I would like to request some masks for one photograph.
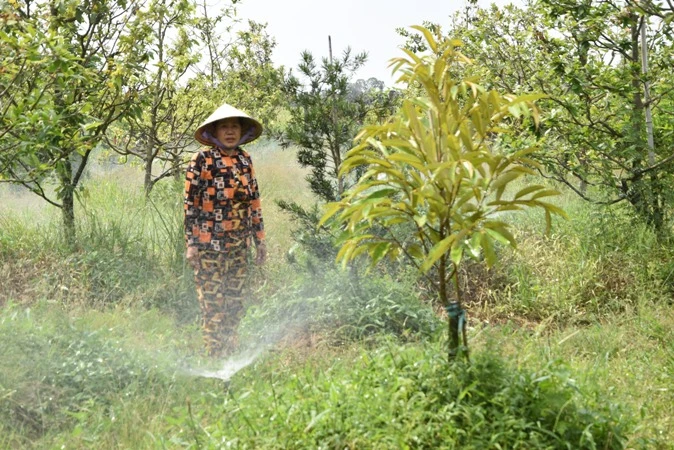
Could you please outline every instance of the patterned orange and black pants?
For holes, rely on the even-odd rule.
[[[244,246],[224,252],[205,250],[199,250],[200,266],[195,272],[195,281],[198,299],[202,316],[202,329],[205,346],[208,354],[215,357],[224,356],[233,350],[236,345],[237,337],[237,329],[243,310],[243,298],[248,268],[247,257],[247,248]]]

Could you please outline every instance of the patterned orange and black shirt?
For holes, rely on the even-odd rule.
[[[231,248],[243,246],[249,247],[253,239],[257,244],[263,241],[265,237],[259,190],[251,159],[248,153],[237,147],[235,156],[229,156],[215,148],[206,148],[196,153],[189,163],[186,174],[184,207],[185,213],[185,232],[187,245],[207,250],[226,251]]]

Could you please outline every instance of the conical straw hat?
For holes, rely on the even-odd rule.
[[[262,134],[263,128],[260,122],[254,119],[244,112],[228,104],[223,104],[212,113],[197,129],[194,136],[196,140],[205,145],[210,146],[214,144],[204,133],[209,125],[226,118],[236,117],[240,119],[242,127],[242,136],[239,145],[250,142],[256,139]]]

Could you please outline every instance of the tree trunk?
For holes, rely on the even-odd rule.
[[[644,99],[645,103],[644,107],[646,132],[648,149],[648,162],[649,166],[654,166],[655,160],[654,135],[652,113],[651,106],[650,85],[647,77],[649,72],[648,57],[647,27],[648,23],[648,16],[643,16],[640,33],[641,41],[641,71],[645,78],[644,83]],[[665,221],[664,214],[664,206],[662,201],[663,195],[663,188],[656,171],[649,174],[650,199],[652,206],[652,222],[655,229],[660,233],[664,228]]]
[[[172,159],[171,163],[173,168],[173,174],[174,180],[177,184],[178,183],[182,182],[185,175],[184,176],[184,171],[182,168],[182,162],[181,157],[177,156]]]
[[[643,99],[642,80],[643,70],[645,69],[642,51],[642,46],[648,45],[645,41],[641,42],[643,37],[638,15],[634,14],[631,29],[631,58],[629,62],[632,68],[631,73],[631,83],[633,91],[633,104],[631,122],[632,129],[629,138],[637,152],[632,167],[637,174],[647,166],[654,161],[654,153],[645,140],[646,133],[647,109]],[[637,176],[630,184],[626,193],[627,198],[641,217],[658,233],[662,231],[664,226],[664,209],[661,201],[662,195],[662,187],[657,178],[657,174],[652,173],[645,176]]]
[[[647,78],[644,81],[645,118],[648,148],[648,161],[651,166],[655,164],[654,141],[652,114],[650,102],[650,86]],[[648,66],[648,48],[646,28],[648,22],[646,17],[644,17],[641,27],[641,67],[643,75],[647,77],[649,71]]]
[[[447,269],[446,264],[446,256],[440,262],[439,273],[441,282],[440,289],[440,295],[448,315],[448,358],[449,362],[456,360],[457,356],[462,356],[468,359],[469,357],[465,325],[465,311],[463,310],[461,296],[458,274],[458,267],[454,266],[451,278],[454,283],[456,300],[450,302],[448,298],[445,277]]]
[[[65,236],[67,245],[72,246],[75,244],[75,236],[76,238],[75,226],[74,197],[72,189],[69,189],[68,192],[64,193],[62,210],[62,214]]]
[[[145,195],[149,196],[153,186],[152,179],[152,172],[154,155],[153,152],[152,140],[148,137],[145,144],[145,168],[144,183]]]
[[[635,18],[631,26],[631,58],[630,62],[631,68],[631,78],[633,105],[631,121],[632,129],[632,136],[630,136],[639,154],[635,161],[636,166],[635,169],[640,169],[642,160],[641,153],[645,147],[643,139],[644,123],[643,110],[644,112],[644,104],[642,99],[641,84],[641,73],[638,65],[640,60],[639,31],[638,19]]]
[[[57,171],[61,192],[61,208],[63,224],[63,228],[66,244],[69,246],[74,246],[76,234],[75,227],[74,196],[74,187],[72,183],[72,165],[69,159],[66,159],[62,168]]]
[[[337,114],[334,103],[334,98],[332,98],[333,103],[331,109],[331,114],[334,136],[332,152],[335,171],[335,175],[337,179],[337,200],[341,199],[344,192],[344,183],[343,176],[339,175],[339,170],[341,163],[341,158],[339,136],[339,132]],[[329,60],[331,67],[333,63],[332,47],[331,36],[328,36],[329,46]]]
[[[458,316],[462,308],[460,302],[451,302],[447,308],[448,316],[448,334],[449,338],[448,351],[448,358],[450,361],[455,360],[460,350],[461,345],[460,336],[460,325]]]

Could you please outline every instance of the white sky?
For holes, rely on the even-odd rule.
[[[449,16],[466,5],[465,0],[294,0],[244,0],[237,6],[239,18],[268,23],[268,33],[278,41],[273,57],[276,63],[296,70],[302,50],[309,50],[317,60],[328,56],[328,34],[332,39],[333,56],[340,56],[349,45],[353,53],[368,52],[368,62],[355,74],[355,79],[376,77],[390,86],[393,82],[388,65],[389,59],[403,55],[398,48],[404,41],[394,30],[398,27],[408,27],[412,25],[421,25],[425,19],[445,26],[449,24]],[[480,0],[481,5],[495,4],[522,3],[517,0]]]

